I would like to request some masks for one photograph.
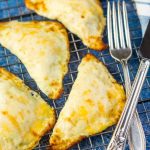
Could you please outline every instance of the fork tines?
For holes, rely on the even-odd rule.
[[[117,5],[117,10],[116,7],[116,2],[112,2],[112,8],[111,6],[111,2],[108,2],[107,15],[108,15],[107,18],[108,38],[110,49],[114,49],[115,48],[119,49],[121,48],[125,48],[127,47],[131,49],[130,32],[129,34],[128,18],[127,13],[126,4],[123,0],[123,2],[119,2],[118,0]]]

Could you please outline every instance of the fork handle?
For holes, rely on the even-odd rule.
[[[127,61],[128,60],[122,60],[121,62],[123,70],[125,82],[125,87],[127,98],[128,96],[131,88],[131,84],[129,72]]]
[[[118,123],[111,140],[108,146],[107,150],[122,150],[124,145],[124,143],[126,139],[127,134],[132,120],[133,114],[134,114],[140,93],[141,90],[147,73],[150,65],[150,61],[146,59],[143,59],[140,64],[140,66],[134,82],[131,90],[127,101],[125,106]]]
[[[130,127],[128,134],[128,141],[130,149],[131,150],[145,150],[146,148],[145,136],[143,128],[138,114],[137,109],[134,114],[133,120]],[[124,72],[125,86],[127,96],[127,98],[131,89],[131,84],[129,72],[128,65],[126,60],[124,60],[120,63],[122,63],[123,71]],[[126,143],[127,142],[124,142],[124,148]]]

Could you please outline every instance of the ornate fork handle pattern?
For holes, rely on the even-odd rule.
[[[112,138],[108,146],[107,150],[122,150],[122,144],[127,135],[131,122],[133,115],[134,114],[140,93],[141,90],[147,73],[150,65],[150,60],[144,59],[141,62],[140,66],[131,90],[126,104],[122,114],[115,130]]]
[[[109,150],[117,150],[122,149],[123,146],[124,148],[124,142],[126,141],[126,137],[122,134],[125,132],[121,130],[119,134],[115,136],[115,137],[111,143],[109,147]]]

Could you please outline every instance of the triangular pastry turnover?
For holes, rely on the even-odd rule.
[[[50,19],[56,19],[65,25],[65,27],[73,33],[77,35],[82,40],[85,45],[92,49],[99,50],[105,49],[106,47],[102,40],[102,35],[104,30],[105,24],[105,19],[103,15],[103,11],[99,0],[25,0],[26,7],[34,11],[40,15],[46,17]]]
[[[28,88],[23,82],[23,81],[11,73],[2,68],[0,68],[0,150],[32,150],[38,143],[41,137],[42,136],[49,130],[54,126],[55,120],[55,114],[53,109],[36,93]]]
[[[54,128],[50,141],[51,149],[56,150],[63,150],[67,149],[76,143],[84,138],[94,134],[98,133],[115,124],[119,118],[124,106],[125,102],[125,93],[123,87],[116,82],[116,81],[108,71],[104,64],[91,54],[87,54],[82,60],[79,66],[77,79],[75,81],[67,101],[64,107],[60,113],[58,120]]]
[[[29,22],[21,22],[13,21],[11,22],[0,23],[0,43],[14,54],[20,59],[27,69],[32,78],[35,80],[38,86],[45,94],[49,96],[49,98],[55,99],[59,98],[63,90],[62,81],[64,76],[68,70],[68,64],[70,56],[69,51],[69,45],[68,36],[65,28],[60,23],[47,21],[41,21],[37,22],[33,21]]]

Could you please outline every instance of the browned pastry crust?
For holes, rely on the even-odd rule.
[[[55,19],[59,21],[64,24],[66,28],[67,28],[73,33],[77,35],[83,42],[86,46],[92,49],[97,50],[103,50],[107,48],[107,45],[103,42],[102,37],[103,32],[105,27],[105,19],[103,15],[103,12],[102,7],[99,0],[84,0],[80,1],[80,0],[73,1],[53,0],[48,0],[50,1],[44,0],[25,0],[26,7],[34,11],[40,15],[41,15],[50,19]]]
[[[69,41],[67,31],[61,23],[49,21],[39,21],[21,22],[14,21],[10,22],[4,22],[0,23],[0,43],[18,57],[24,64],[32,78],[34,79],[41,90],[52,99],[57,99],[61,96],[63,91],[63,87],[62,82],[65,75],[68,71],[68,65],[70,57],[69,48]],[[31,56],[31,52],[34,53],[34,60],[32,54]]]
[[[108,71],[102,62],[101,62],[94,56],[88,53],[82,60],[78,68],[78,75],[75,81],[67,101],[60,114],[57,122],[53,130],[52,135],[50,139],[50,149],[55,150],[65,150],[69,148],[83,139],[90,136],[101,132],[107,128],[115,124],[118,120],[123,109],[125,102],[126,96],[125,98],[125,93],[122,86],[116,82],[116,81]]]
[[[38,94],[33,91],[28,87],[27,87],[23,81],[14,75],[3,68],[0,67],[0,81],[1,79],[0,87],[4,86],[0,96],[6,98],[4,99],[0,98],[0,122],[1,122],[0,126],[1,130],[0,139],[0,148],[3,150],[15,150],[13,149],[19,150],[23,149],[32,150],[38,143],[41,138],[45,133],[53,128],[56,121],[54,109],[49,106]],[[8,86],[10,85],[9,89],[8,91],[4,85]],[[29,112],[28,108],[35,108],[30,112]],[[19,141],[18,143],[14,142],[17,137]],[[32,122],[31,123],[31,124],[28,122],[24,120],[27,119]],[[21,108],[25,108],[20,112]],[[9,120],[8,124],[5,123],[7,123],[7,119]],[[16,94],[14,91],[16,88]],[[36,117],[34,118],[30,117],[32,116]],[[17,129],[20,132],[16,132]],[[15,135],[12,137],[13,133]],[[7,95],[3,94],[7,93]],[[13,101],[13,105],[12,103],[11,101]],[[15,103],[15,107],[14,109],[14,105]],[[13,106],[13,108],[10,107]],[[33,105],[34,102],[34,107]]]

